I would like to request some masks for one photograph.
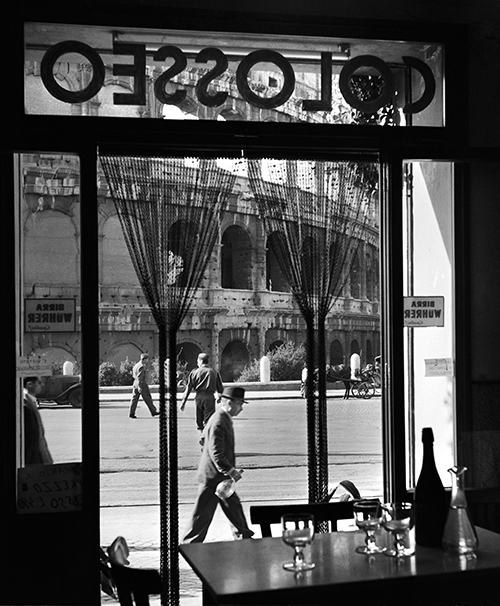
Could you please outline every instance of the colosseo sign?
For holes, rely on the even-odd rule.
[[[41,62],[41,77],[47,91],[58,100],[68,103],[80,103],[91,100],[103,87],[105,79],[105,65],[99,53],[90,46],[79,41],[70,40],[55,44],[46,51]],[[296,79],[292,63],[282,54],[276,51],[263,49],[250,52],[239,61],[236,71],[236,86],[241,97],[252,106],[263,109],[274,109],[286,103],[294,93]],[[395,76],[389,64],[382,59],[373,55],[359,55],[345,62],[341,70],[339,82],[340,92],[347,103],[357,110],[367,113],[373,113],[388,104],[396,91]],[[131,77],[133,85],[130,93],[114,93],[113,101],[114,105],[146,105],[146,48],[145,44],[114,42],[113,55],[132,57],[131,63],[113,63],[113,75]],[[154,94],[160,103],[176,105],[181,103],[188,93],[185,89],[179,88],[173,92],[166,92],[167,84],[187,68],[187,56],[179,47],[166,44],[154,52],[153,60],[157,62],[169,61],[169,67],[154,81]],[[199,65],[213,61],[216,65],[198,79],[195,88],[195,94],[200,104],[210,107],[216,107],[224,104],[228,96],[228,91],[209,92],[209,85],[227,71],[229,63],[224,51],[210,46],[198,52],[194,59]],[[92,78],[83,90],[68,90],[59,84],[53,73],[54,66],[65,54],[76,53],[86,57],[92,68]],[[402,109],[405,114],[417,114],[429,106],[435,96],[436,84],[433,72],[425,62],[414,56],[402,56],[401,60],[406,68],[418,72],[423,80],[422,92],[419,98],[406,103]],[[320,91],[318,99],[302,99],[302,110],[310,112],[332,110],[332,52],[320,52]],[[263,97],[249,87],[248,77],[252,69],[259,63],[273,64],[283,73],[283,83],[280,90],[273,96]],[[349,85],[352,77],[359,69],[373,69],[383,80],[382,92],[376,99],[364,100],[355,95]]]

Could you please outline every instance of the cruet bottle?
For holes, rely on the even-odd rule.
[[[464,474],[467,468],[456,466],[449,469],[452,480],[452,488],[451,499],[444,531],[442,544],[444,549],[449,552],[462,555],[474,553],[477,549],[478,545],[478,538],[468,510],[464,486]]]

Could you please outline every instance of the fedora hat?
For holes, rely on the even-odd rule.
[[[237,400],[235,399],[241,400],[246,403],[248,402],[244,399],[245,393],[245,389],[241,387],[230,386],[232,387],[225,387],[221,396],[222,397],[232,400]]]

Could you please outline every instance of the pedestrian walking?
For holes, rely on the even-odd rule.
[[[130,406],[129,417],[133,419],[137,418],[135,413],[141,396],[149,409],[152,417],[154,417],[160,414],[154,405],[147,380],[148,376],[148,372],[149,354],[143,352],[140,357],[140,361],[134,365],[132,373],[134,381]]]
[[[221,395],[221,406],[210,418],[205,428],[205,441],[198,468],[198,480],[199,484],[197,498],[192,515],[187,525],[182,538],[182,543],[203,542],[213,519],[218,504],[220,504],[224,513],[230,522],[235,540],[253,537],[254,532],[248,526],[239,497],[235,492],[229,495],[218,497],[216,492],[218,484],[230,478],[236,482],[241,479],[243,470],[235,468],[235,444],[233,424],[233,418],[241,413],[244,402],[245,391],[242,387],[232,386],[224,389]]]
[[[196,408],[196,424],[197,428],[200,433],[200,444],[203,444],[203,431],[208,421],[215,411],[216,402],[215,393],[220,397],[223,391],[223,386],[221,377],[219,372],[209,366],[209,356],[205,353],[199,353],[197,361],[197,368],[191,371],[189,375],[187,385],[180,406],[180,410],[183,411],[187,400],[192,390],[196,392],[195,400]]]

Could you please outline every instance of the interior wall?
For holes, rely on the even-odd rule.
[[[472,377],[473,381],[500,381],[500,367],[498,354],[500,343],[500,323],[498,319],[500,296],[500,284],[498,268],[498,262],[500,258],[500,240],[499,236],[500,214],[500,172],[498,163],[476,164],[471,165],[469,194],[470,198],[470,236],[471,240],[470,255],[470,284],[471,316],[471,347]]]

